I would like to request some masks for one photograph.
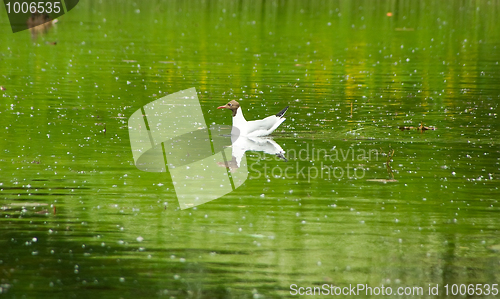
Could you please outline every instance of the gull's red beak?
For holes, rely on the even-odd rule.
[[[226,108],[225,104],[224,106],[220,106],[216,108],[218,109],[222,109]]]

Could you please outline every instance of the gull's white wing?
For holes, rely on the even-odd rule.
[[[280,119],[280,118],[274,115],[273,115],[260,120],[248,121],[247,124],[248,132],[250,132],[260,130],[266,130],[266,131],[272,128]]]
[[[247,125],[246,135],[250,137],[254,136],[265,136],[271,134],[282,122],[286,120],[285,118],[280,118],[273,115],[261,120],[249,121]]]

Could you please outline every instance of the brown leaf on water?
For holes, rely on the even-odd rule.
[[[422,124],[418,127],[408,126],[401,126],[398,128],[402,131],[409,130],[418,130],[422,131],[431,130],[436,130],[436,127],[432,127],[424,126]]]
[[[500,244],[495,244],[487,247],[489,248],[487,249],[491,249],[490,250],[499,252],[500,250]]]
[[[45,203],[29,202],[14,202],[16,203],[12,203],[8,204],[11,206],[32,207],[44,206],[48,206],[49,205]]]
[[[390,182],[398,182],[398,180],[394,179],[368,179],[366,181],[372,182],[376,182],[385,183],[383,184]]]
[[[433,127],[427,127],[422,125],[418,127],[418,130],[426,131],[427,130],[434,130],[437,128]]]

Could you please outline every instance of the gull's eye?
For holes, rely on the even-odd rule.
[[[230,103],[227,104],[230,106],[232,106],[232,104]]]

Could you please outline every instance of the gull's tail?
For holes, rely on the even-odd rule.
[[[280,112],[275,115],[280,118],[283,117],[283,116],[286,112],[288,110],[289,106],[286,107],[280,111]]]

